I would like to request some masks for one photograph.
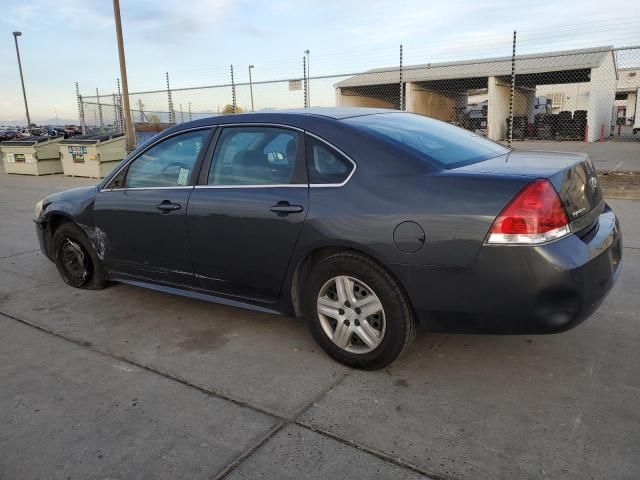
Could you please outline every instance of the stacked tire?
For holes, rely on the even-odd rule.
[[[534,132],[537,139],[542,140],[551,140],[555,139],[557,124],[557,115],[540,113],[536,115],[534,122]]]
[[[587,126],[587,110],[576,110],[573,115],[574,125],[574,134],[576,140],[582,140],[584,137],[584,133]]]
[[[574,122],[572,116],[572,112],[568,111],[562,111],[558,114],[557,119],[556,138],[559,140],[571,140],[575,136],[574,131]]]
[[[525,139],[527,135],[528,125],[528,118],[525,116],[514,116],[513,121],[513,129],[512,133],[513,139],[521,140]],[[507,130],[508,131],[510,123],[510,118],[506,118]]]

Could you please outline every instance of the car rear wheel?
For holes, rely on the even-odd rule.
[[[416,323],[405,294],[388,272],[367,257],[355,253],[346,252],[328,256],[315,265],[306,284],[304,309],[312,335],[321,346],[331,357],[348,366],[370,370],[382,368],[394,361],[410,344],[415,334]]]
[[[107,286],[99,261],[83,230],[73,223],[65,223],[56,230],[53,236],[52,245],[55,263],[60,274],[65,282],[73,287],[87,289],[101,289]]]

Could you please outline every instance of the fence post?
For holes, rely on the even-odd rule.
[[[100,100],[100,97],[98,88],[96,88],[96,94],[98,106],[99,122],[100,128],[102,133],[104,133],[104,125],[102,107]]]
[[[116,96],[116,93],[112,93],[112,97],[114,112],[114,126],[117,132],[122,132],[119,121],[118,108]]]
[[[138,103],[140,114],[140,122],[143,123],[145,122],[144,106],[141,99],[140,100],[139,98]]]
[[[120,127],[121,133],[126,133],[126,127],[124,119],[123,105],[122,92],[121,94],[120,80],[121,79],[117,78],[117,89],[118,93],[117,97],[118,101],[118,116]],[[133,122],[133,115],[130,116]]]
[[[82,133],[84,136],[86,133],[86,124],[84,115],[84,111],[83,100],[81,95],[79,91],[79,86],[78,82],[75,82],[75,87],[78,107],[78,111],[79,119],[80,124]]]
[[[404,104],[404,99],[403,76],[403,46],[404,45],[400,44],[399,70],[399,108],[401,111],[405,111]]]
[[[304,108],[307,108],[308,104],[307,89],[307,84],[306,80],[307,76],[306,62],[306,58],[307,57],[303,56],[303,86],[304,104]]]
[[[189,102],[188,105],[188,111],[189,117],[189,121],[192,121],[191,103],[192,102]]]
[[[515,73],[516,51],[516,32],[514,29],[513,36],[512,54],[511,65],[511,82],[510,97],[509,116],[508,145],[510,148],[512,143],[513,137],[513,109],[515,90]]]
[[[172,95],[170,87],[169,76],[168,72],[166,72],[166,81],[167,87],[168,101],[169,117],[169,121],[170,125],[175,123],[175,118],[173,106]]]
[[[234,78],[233,65],[230,65],[231,82],[232,90],[232,110],[234,114],[237,113],[236,98],[236,92]]]
[[[307,105],[310,109],[311,104],[310,95],[310,50],[308,49],[304,52],[306,56],[306,79]]]

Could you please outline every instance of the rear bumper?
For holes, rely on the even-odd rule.
[[[394,265],[394,271],[405,287],[421,323],[430,329],[444,331],[510,333],[555,333],[573,328],[596,311],[620,275],[622,263],[622,246],[619,222],[611,209],[607,206],[598,219],[597,227],[583,238],[573,234],[557,241],[542,246],[484,246],[473,263],[464,268],[429,267]]]

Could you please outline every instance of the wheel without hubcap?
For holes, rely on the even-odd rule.
[[[327,281],[320,290],[317,299],[317,311],[321,326],[325,334],[336,346],[350,353],[359,354],[369,353],[377,348],[384,338],[386,327],[385,314],[382,303],[374,291],[362,281],[350,276],[336,276]]]
[[[61,262],[61,266],[69,283],[73,285],[84,285],[90,274],[90,261],[80,245],[69,238],[65,238],[61,246],[59,251]]]
[[[58,227],[55,231],[52,238],[52,256],[64,281],[73,287],[87,289],[100,289],[105,287],[107,283],[98,258],[83,230],[75,224],[68,222]]]

